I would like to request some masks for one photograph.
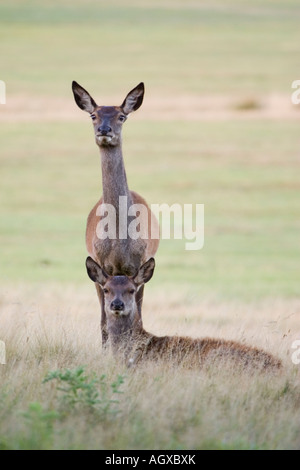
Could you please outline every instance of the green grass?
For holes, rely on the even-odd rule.
[[[88,84],[95,89],[103,99],[110,94],[121,92],[123,84],[144,80],[152,90],[167,93],[218,93],[288,91],[291,81],[297,78],[299,70],[296,59],[300,51],[298,20],[299,16],[299,6],[296,0],[287,3],[262,1],[250,2],[231,0],[201,3],[191,2],[179,2],[177,8],[171,1],[153,2],[116,1],[107,3],[78,0],[74,3],[43,1],[43,8],[37,1],[2,2],[0,9],[1,26],[0,43],[0,56],[5,58],[1,71],[2,77],[8,84],[10,93],[31,93],[66,96],[72,79]]]
[[[8,364],[0,366],[0,449],[299,449],[299,367],[291,364],[291,343],[299,337],[299,271],[300,243],[299,125],[290,102],[292,81],[300,78],[299,0],[220,0],[197,2],[190,0],[69,1],[3,0],[0,6],[0,80],[6,81],[7,105],[0,105],[0,281],[0,340],[6,343]],[[200,371],[176,371],[168,364],[152,364],[131,372],[101,351],[98,300],[85,270],[85,227],[87,215],[101,194],[100,158],[88,117],[75,106],[70,83],[75,79],[89,90],[99,104],[120,104],[129,90],[143,80],[147,86],[144,105],[124,127],[124,157],[130,188],[140,192],[150,204],[205,204],[205,245],[201,251],[185,251],[184,240],[162,240],[156,258],[156,273],[144,292],[143,322],[153,333],[224,337],[264,348],[284,360],[282,376],[247,376],[231,369],[212,366]],[[67,401],[75,396],[76,406],[65,407],[66,398],[53,382],[43,383],[45,377],[70,378],[66,371],[86,370],[87,383],[80,373],[76,387],[68,389]],[[116,404],[117,413],[99,414],[99,402],[111,405],[116,397],[111,392],[115,383],[121,385]],[[268,104],[275,97],[275,109]],[[97,412],[91,418],[91,405]]]
[[[298,122],[253,121],[229,122],[153,122],[133,120],[125,128],[124,151],[130,187],[142,193],[150,203],[201,203],[205,205],[205,245],[201,251],[189,252],[185,250],[184,240],[162,240],[157,257],[157,268],[153,282],[157,284],[188,285],[201,291],[253,298],[278,294],[284,296],[296,296],[298,292],[298,276],[300,213],[298,170]],[[86,216],[101,193],[101,171],[98,150],[93,141],[90,123],[85,120],[81,123],[22,123],[15,140],[15,124],[2,124],[2,182],[0,192],[2,202],[1,233],[3,271],[2,279],[8,282],[16,280],[44,281],[88,282],[83,265],[86,254],[84,239]]]
[[[1,366],[0,412],[0,449],[129,449],[224,449],[299,449],[299,390],[299,367],[291,363],[291,343],[295,331],[299,331],[299,301],[277,300],[252,304],[210,301],[199,296],[185,299],[179,291],[170,298],[166,292],[156,290],[151,283],[148,287],[144,312],[144,321],[151,331],[186,334],[197,336],[220,336],[259,346],[281,358],[283,362],[283,372],[279,374],[240,371],[230,364],[214,362],[199,370],[187,370],[160,363],[141,364],[137,369],[126,369],[122,363],[101,350],[99,330],[99,310],[92,286],[65,288],[61,285],[40,285],[38,289],[21,286],[7,288],[1,294],[1,305],[5,314],[0,320],[0,336],[7,345],[7,364]]]
[[[64,398],[68,398],[68,391],[58,392],[63,389],[58,387],[52,391],[52,405],[39,402],[30,403],[27,410],[13,414],[19,414],[19,431],[12,433],[10,429],[5,436],[0,436],[0,450],[11,450],[104,449],[165,449],[174,450],[190,448],[188,442],[192,443],[194,450],[270,450],[270,443],[263,440],[273,438],[271,448],[275,450],[283,449],[287,438],[282,434],[277,422],[267,421],[274,427],[264,430],[260,420],[266,420],[265,407],[269,409],[273,406],[279,413],[278,398],[282,399],[290,413],[298,390],[290,383],[277,380],[275,392],[262,377],[248,390],[236,383],[238,377],[234,377],[234,381],[239,389],[239,393],[233,393],[224,375],[222,387],[216,387],[211,377],[203,383],[184,372],[181,380],[168,376],[170,389],[174,392],[173,387],[182,386],[181,392],[175,391],[186,409],[184,420],[180,408],[172,409],[173,397],[169,398],[170,406],[164,401],[164,410],[157,399],[150,399],[149,393],[161,400],[166,378],[157,370],[155,376],[146,377],[147,369],[134,376],[128,374],[117,395],[112,392],[108,392],[109,399],[105,397],[109,404],[108,410],[98,412],[97,405],[90,404],[91,400],[84,395],[76,400],[75,405],[63,402],[63,407],[58,404]],[[207,412],[200,397],[207,396],[213,393],[212,404],[220,408],[222,414],[214,417],[219,421],[219,429],[213,429],[207,419]],[[153,413],[151,425],[149,422],[148,411],[143,408],[143,397],[139,390],[141,382],[146,389],[146,396],[161,414]],[[184,392],[183,379],[191,380],[199,398],[190,399],[189,391]],[[245,418],[250,407],[252,412],[249,418],[249,427],[246,433],[237,422]],[[49,387],[40,384],[40,392],[49,393]],[[93,384],[92,392],[99,397],[99,388]],[[244,410],[241,417],[236,416],[236,408]],[[106,384],[107,378],[101,379],[106,387],[116,384]],[[76,437],[71,434],[72,427],[77,429]],[[89,383],[83,384],[89,392],[91,388]],[[164,426],[158,431],[157,425],[162,422]],[[259,387],[260,403],[256,398]],[[109,380],[116,380],[110,372]],[[135,392],[135,401],[129,394]],[[63,375],[66,371],[56,371]],[[280,422],[282,427],[288,424]],[[233,432],[233,424],[237,427]],[[211,405],[210,413],[214,412]],[[69,373],[75,374],[76,370]]]
[[[93,141],[91,126],[73,103],[70,86],[71,80],[75,78],[89,88],[97,99],[113,95],[121,101],[128,89],[141,79],[145,80],[147,88],[145,107],[126,126],[124,144],[126,167],[131,188],[141,192],[150,203],[205,203],[205,248],[199,253],[184,251],[184,242],[162,241],[157,257],[158,267],[153,282],[158,284],[187,284],[204,292],[210,291],[231,296],[253,297],[274,295],[294,296],[298,294],[297,261],[299,254],[299,185],[297,175],[299,164],[298,123],[290,120],[232,120],[199,121],[174,113],[170,121],[157,119],[147,120],[147,99],[163,96],[176,106],[176,98],[185,95],[195,98],[203,93],[239,95],[259,100],[263,93],[285,93],[288,101],[292,79],[297,78],[296,57],[299,51],[298,5],[296,1],[286,3],[257,1],[253,3],[229,1],[198,4],[188,2],[175,4],[167,0],[160,2],[113,2],[109,4],[77,1],[75,5],[64,2],[44,2],[42,7],[36,2],[2,2],[0,7],[1,29],[0,52],[2,59],[1,78],[7,83],[7,108],[1,106],[1,245],[6,248],[1,252],[2,280],[8,282],[17,280],[82,282],[87,281],[83,266],[86,253],[84,243],[85,220],[90,209],[99,196],[101,176],[98,151]],[[28,122],[18,122],[18,112],[25,112],[24,107],[16,108],[13,122],[5,123],[5,113],[16,96],[28,96],[34,108],[37,99],[57,99],[57,117],[65,105],[72,110],[79,122],[44,120],[42,110]]]

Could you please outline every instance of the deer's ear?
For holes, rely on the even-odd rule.
[[[121,106],[125,114],[129,114],[130,113],[137,110],[141,105],[143,101],[144,93],[145,90],[143,81],[139,85],[129,92]]]
[[[97,106],[96,102],[93,99],[88,92],[75,81],[73,81],[72,84],[72,89],[74,96],[74,98],[76,102],[79,107],[80,108],[85,111],[91,113],[94,111]]]
[[[139,286],[146,283],[147,282],[152,278],[155,266],[155,262],[154,258],[150,258],[144,265],[142,265],[135,277],[133,279],[134,282]]]
[[[92,281],[99,283],[102,287],[107,282],[108,276],[102,268],[90,257],[89,256],[86,260],[86,267],[88,275]]]

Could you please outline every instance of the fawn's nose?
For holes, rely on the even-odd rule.
[[[102,125],[102,126],[99,127],[98,130],[99,131],[101,135],[105,136],[106,135],[110,132],[112,131],[111,127]]]
[[[120,311],[124,310],[125,306],[123,302],[121,300],[117,299],[111,302],[111,310],[116,311]]]

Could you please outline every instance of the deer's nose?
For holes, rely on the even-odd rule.
[[[110,132],[112,131],[111,127],[102,125],[102,126],[99,127],[98,130],[100,133],[100,134],[105,136],[106,135]]]
[[[120,311],[124,310],[125,306],[123,302],[121,300],[117,299],[111,302],[111,310],[116,311]]]

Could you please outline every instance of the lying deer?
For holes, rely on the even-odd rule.
[[[252,366],[262,369],[277,369],[281,368],[281,362],[270,354],[262,350],[232,341],[220,339],[206,338],[193,339],[189,337],[169,336],[159,337],[147,332],[143,328],[136,302],[136,292],[152,277],[155,265],[154,259],[150,258],[139,270],[135,276],[110,276],[89,256],[86,261],[87,272],[90,278],[101,286],[104,296],[108,331],[113,353],[123,355],[128,367],[132,366],[145,359],[152,360],[162,359],[170,361],[174,364],[185,364],[191,366],[201,365],[210,358],[231,359],[243,366]]]

